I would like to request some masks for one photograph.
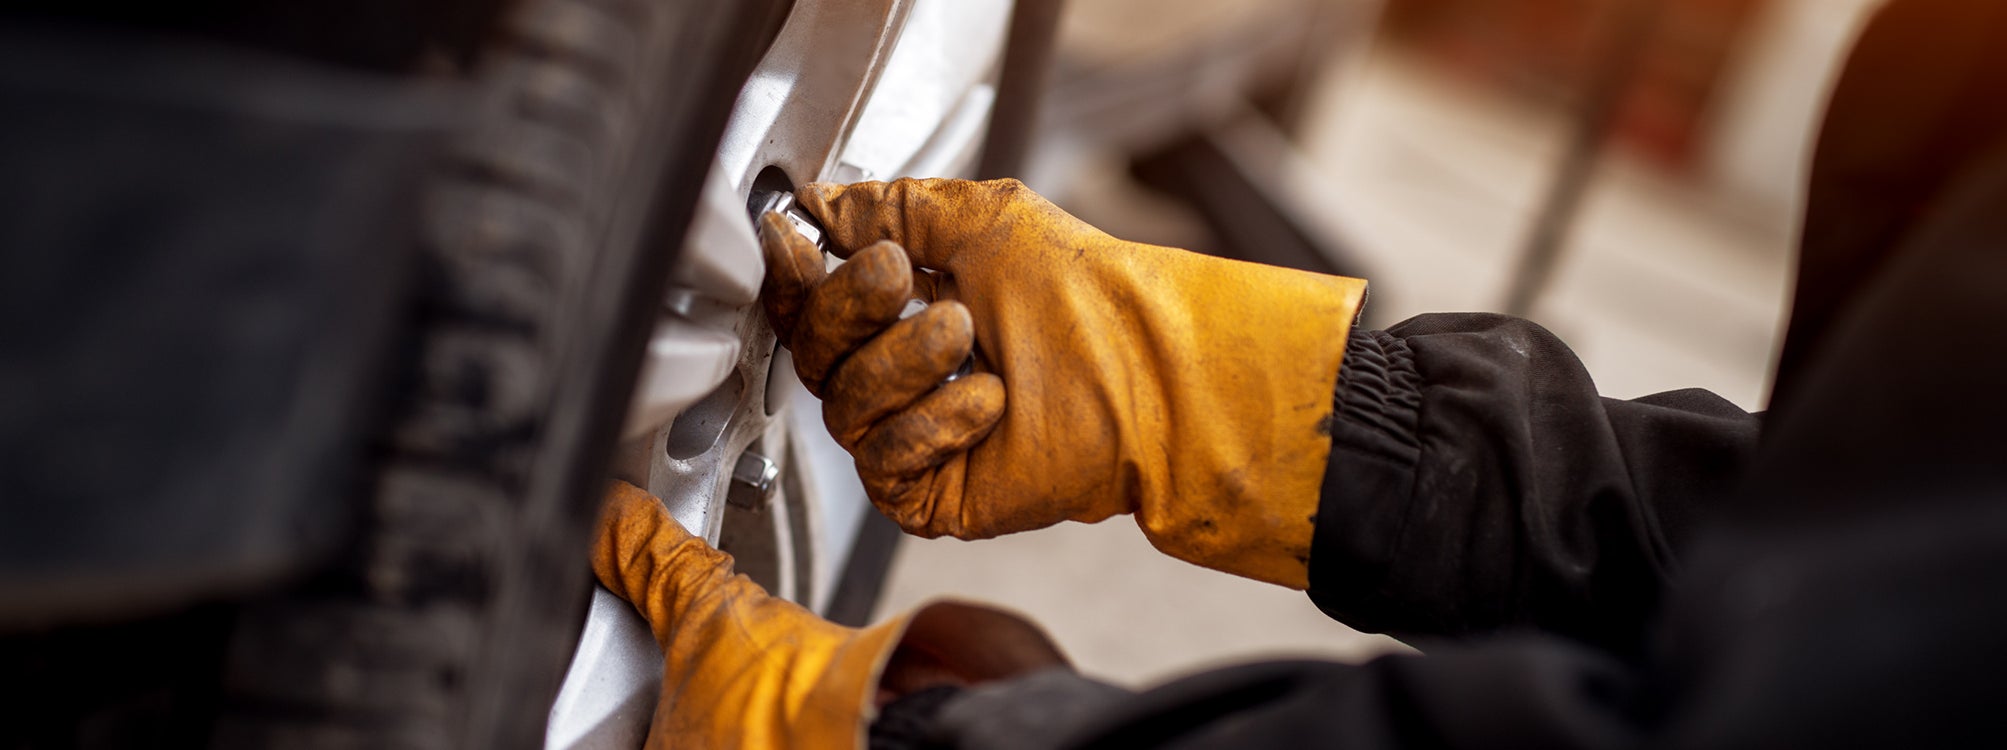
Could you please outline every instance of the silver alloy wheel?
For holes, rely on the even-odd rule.
[[[645,484],[682,524],[736,555],[740,569],[779,595],[824,611],[868,505],[849,458],[828,436],[815,399],[801,387],[755,300],[764,269],[747,202],[759,191],[786,191],[804,182],[888,179],[903,176],[968,176],[987,131],[1013,5],[1012,0],[800,0],[739,96],[665,300],[630,413],[615,474]],[[566,748],[632,748],[642,744],[659,690],[661,654],[645,624],[627,604],[598,588],[563,688],[551,710],[545,745]]]

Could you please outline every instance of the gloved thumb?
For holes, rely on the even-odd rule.
[[[630,483],[615,481],[607,488],[592,553],[593,570],[603,587],[632,604],[648,623],[658,642],[666,647],[673,635],[679,615],[732,575],[732,558],[685,530],[655,497]]]

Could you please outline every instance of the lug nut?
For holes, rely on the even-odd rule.
[[[763,455],[748,451],[741,455],[734,466],[731,485],[727,495],[727,503],[746,510],[757,510],[765,507],[770,500],[778,483],[779,468],[777,464]]]

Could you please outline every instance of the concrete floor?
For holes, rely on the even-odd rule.
[[[1313,167],[1295,188],[1333,207],[1320,221],[1351,243],[1372,270],[1377,320],[1389,321],[1428,311],[1491,309],[1500,302],[1517,243],[1560,141],[1560,117],[1451,83],[1399,54],[1380,52],[1349,76],[1337,77],[1301,149]],[[1748,408],[1762,408],[1789,282],[1791,206],[1757,213],[1618,157],[1608,163],[1554,287],[1535,316],[1575,346],[1608,396],[1629,397],[1677,387],[1707,387]],[[1095,525],[1067,524],[1048,530],[983,542],[908,539],[896,560],[880,610],[890,613],[938,596],[978,599],[1018,609],[1044,624],[1088,673],[1142,686],[1222,662],[1292,654],[1356,661],[1405,648],[1391,639],[1357,633],[1324,617],[1302,594],[1198,568],[1156,553],[1127,518]],[[1146,196],[1120,196],[1132,210],[1164,210],[1161,227],[1190,223]],[[1121,177],[1087,189],[1118,191]]]

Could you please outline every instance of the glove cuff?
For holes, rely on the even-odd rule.
[[[1204,311],[1204,320],[1194,320],[1189,350],[1205,354],[1167,368],[1164,377],[1181,382],[1167,389],[1172,426],[1159,434],[1174,436],[1165,464],[1168,490],[1146,494],[1137,510],[1138,523],[1159,551],[1199,565],[1300,590],[1308,586],[1308,563],[1334,419],[1333,389],[1366,291],[1366,281],[1208,258],[1215,265],[1184,276],[1205,281],[1187,290],[1186,309]]]

